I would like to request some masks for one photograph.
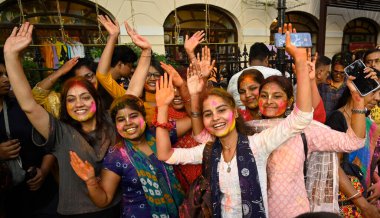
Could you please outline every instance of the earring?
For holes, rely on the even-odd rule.
[[[260,117],[262,117],[262,112],[261,114],[260,110],[258,110],[257,115]]]
[[[290,106],[289,105],[286,109],[285,114],[286,117],[290,115],[292,111]]]

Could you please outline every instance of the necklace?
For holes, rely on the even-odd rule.
[[[230,161],[228,162],[227,163],[227,167],[228,165],[227,169],[227,173],[230,173],[231,171],[231,163],[234,157],[236,152],[236,147],[233,154],[233,155]]]
[[[346,110],[346,105],[343,109],[344,113],[346,114],[349,119],[350,121],[351,119],[351,114],[350,116]]]

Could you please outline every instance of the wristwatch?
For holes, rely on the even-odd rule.
[[[352,109],[351,112],[353,113],[362,114],[366,114],[368,110],[369,109],[366,108],[362,109]]]

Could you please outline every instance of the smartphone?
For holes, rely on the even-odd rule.
[[[291,43],[297,47],[312,47],[312,44],[311,37],[310,33],[291,33],[290,35],[291,39]],[[285,47],[285,34],[277,33],[275,33],[275,46],[279,48]]]
[[[360,59],[354,62],[345,68],[344,71],[345,72],[347,76],[353,76],[357,78],[353,80],[353,83],[356,88],[361,96],[365,96],[374,91],[378,89],[380,85],[377,80],[374,80],[370,78],[364,78],[367,74],[363,72],[366,66]]]

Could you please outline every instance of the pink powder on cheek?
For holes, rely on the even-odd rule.
[[[146,128],[146,123],[144,119],[142,118],[140,118],[140,125],[142,132],[144,132]]]
[[[95,113],[96,111],[96,105],[94,101],[91,103],[91,105],[90,112]]]
[[[287,106],[287,102],[283,101],[281,102],[279,102],[278,109],[276,115],[277,116],[278,116],[282,115],[285,111]]]

